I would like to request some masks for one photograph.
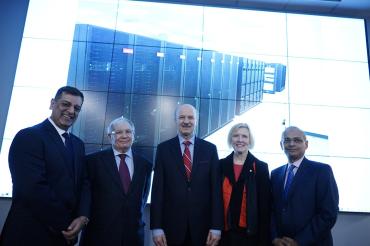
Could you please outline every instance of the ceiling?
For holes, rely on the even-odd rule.
[[[199,5],[218,6],[239,8],[254,9],[275,11],[299,13],[307,13],[324,15],[341,16],[363,18],[370,19],[370,0],[163,0],[158,2],[185,3]]]

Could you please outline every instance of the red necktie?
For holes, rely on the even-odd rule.
[[[121,157],[119,168],[119,172],[121,180],[125,192],[126,194],[128,190],[130,185],[131,179],[128,167],[125,161],[126,155],[127,154],[119,154],[120,159]]]
[[[189,149],[189,145],[192,143],[189,141],[185,141],[182,143],[186,146],[185,147],[183,155],[183,160],[186,172],[186,174],[189,181],[191,176],[192,163],[191,158],[191,154]]]

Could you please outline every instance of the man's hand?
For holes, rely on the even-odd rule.
[[[298,246],[298,244],[294,239],[287,237],[283,237],[282,240],[284,244],[284,245],[289,246]]]
[[[217,235],[213,233],[210,231],[208,235],[206,245],[209,246],[216,246],[218,243],[221,237],[219,236],[221,235]]]
[[[68,244],[74,244],[76,237],[77,239],[78,234],[81,230],[88,222],[88,218],[84,216],[80,216],[72,221],[70,225],[68,226],[67,230],[63,230],[62,233],[65,239],[67,240]]]
[[[272,242],[273,245],[276,246],[298,246],[298,243],[293,239],[288,237],[284,237],[282,238],[275,238]]]
[[[284,246],[283,240],[280,238],[275,238],[272,242],[273,245],[276,246]]]
[[[153,236],[153,241],[155,245],[156,246],[167,246],[166,238],[164,234],[160,234],[162,235]]]

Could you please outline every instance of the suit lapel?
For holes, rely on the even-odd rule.
[[[113,181],[120,190],[121,188],[121,190],[124,195],[124,192],[118,170],[115,158],[114,153],[112,148],[105,150],[103,157],[102,158],[102,162],[105,164],[106,168],[111,176]]]
[[[290,186],[287,196],[289,198],[295,191],[299,185],[300,181],[302,181],[306,175],[305,173],[307,172],[307,159],[305,158],[304,157],[295,175],[294,176],[293,180]]]
[[[67,154],[65,146],[61,137],[58,133],[54,126],[50,123],[48,119],[46,119],[42,124],[49,137],[51,141],[56,147],[61,155],[61,156],[64,161],[63,163],[66,163],[68,160]],[[70,169],[69,165],[66,165],[69,173],[72,177],[73,172],[74,171]],[[76,152],[75,155],[76,157]]]
[[[280,194],[279,193],[279,197],[283,198],[284,196],[284,192],[285,178],[285,174],[288,167],[288,164],[285,165],[278,170],[278,180],[277,184],[278,184],[277,190],[278,190]]]
[[[128,193],[132,193],[130,192],[135,189],[135,186],[137,186],[139,181],[139,177],[143,177],[143,173],[142,175],[143,170],[143,166],[141,165],[140,164],[140,160],[138,156],[132,152],[133,158],[134,171],[133,174],[131,182],[129,188]]]

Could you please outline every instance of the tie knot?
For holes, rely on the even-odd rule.
[[[126,157],[126,154],[120,154],[118,155],[122,161],[123,158],[123,161]]]
[[[69,136],[68,132],[64,132],[62,135],[65,139],[69,138]]]
[[[189,141],[184,141],[183,144],[188,147],[190,146],[191,142]]]
[[[291,164],[290,165],[288,169],[289,172],[293,171],[295,167],[295,165]]]

